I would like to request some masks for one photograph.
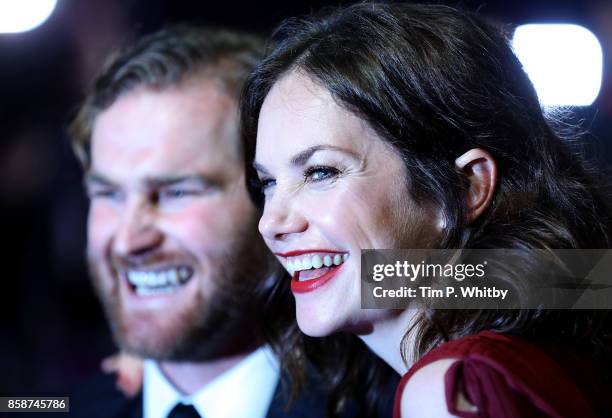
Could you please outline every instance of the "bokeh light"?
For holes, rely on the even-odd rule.
[[[596,36],[586,28],[572,24],[526,24],[518,27],[515,31],[513,39],[513,48],[535,87],[542,106],[587,106],[593,103],[600,91],[602,80],[602,48]]]
[[[0,33],[17,33],[31,30],[39,26],[47,20],[52,13],[56,6],[58,0],[0,0]]]

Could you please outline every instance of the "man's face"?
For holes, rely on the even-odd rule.
[[[141,355],[153,358],[179,360],[214,357],[241,338],[248,315],[252,289],[261,277],[261,260],[266,258],[261,241],[256,233],[257,213],[250,201],[244,185],[244,174],[238,132],[237,103],[212,81],[200,78],[176,87],[157,90],[142,88],[131,91],[118,99],[95,119],[91,148],[92,164],[85,181],[91,201],[88,223],[88,258],[95,286],[109,317],[114,334],[120,345]]]

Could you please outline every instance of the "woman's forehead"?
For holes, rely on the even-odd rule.
[[[267,148],[278,152],[280,147],[295,151],[315,145],[327,145],[338,146],[355,151],[366,151],[376,135],[366,122],[351,112],[340,106],[328,91],[309,77],[300,73],[294,72],[282,78],[275,84],[266,98],[261,110],[258,128],[257,145],[258,153],[265,152]]]

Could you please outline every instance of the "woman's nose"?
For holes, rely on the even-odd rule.
[[[294,234],[298,234],[304,232],[308,227],[308,220],[294,203],[291,202],[287,199],[283,199],[281,194],[275,194],[275,196],[267,202],[264,207],[264,211],[259,223],[259,230],[266,241],[272,241],[285,240]]]

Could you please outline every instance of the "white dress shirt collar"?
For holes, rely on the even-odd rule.
[[[279,381],[279,364],[269,347],[265,346],[256,350],[236,365],[223,373],[191,396],[184,395],[171,384],[160,369],[158,364],[152,360],[146,360],[144,368],[143,405],[144,418],[166,418],[169,413],[178,402],[192,404],[203,418],[265,418]]]

